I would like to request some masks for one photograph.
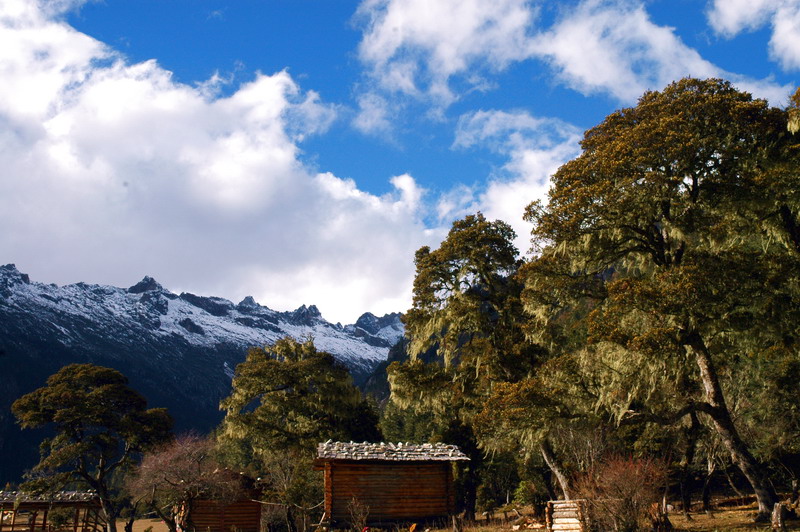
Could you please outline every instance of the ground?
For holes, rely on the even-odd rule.
[[[134,522],[133,532],[144,532],[151,527],[150,532],[168,532],[168,528],[161,520],[156,518],[157,519],[139,519]],[[125,520],[118,520],[117,527],[118,532],[124,531]]]
[[[681,514],[675,512],[669,516],[674,528],[674,532],[768,532],[772,530],[769,523],[753,523],[756,508],[754,504],[724,507],[714,511],[710,516],[702,512],[692,512],[690,522]],[[465,532],[512,532],[512,522],[504,522],[500,519],[495,519],[489,522],[483,521],[463,527]],[[158,519],[140,519],[135,522],[133,532],[146,532],[148,527],[153,527],[149,532],[167,532],[167,527]],[[789,520],[787,524],[787,530],[791,532],[800,532],[800,520]],[[522,527],[518,532],[535,532]],[[118,523],[118,530],[122,531],[124,522]],[[449,528],[441,532],[450,532]]]
[[[692,521],[687,521],[682,515],[674,514],[670,516],[671,521],[675,527],[675,531],[709,532],[722,531],[772,531],[770,523],[753,523],[753,517],[756,511],[756,505],[751,505],[727,507],[714,512],[709,516],[703,513],[691,513]],[[786,522],[788,531],[800,531],[800,520],[791,520]]]

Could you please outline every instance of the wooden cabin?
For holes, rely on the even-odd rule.
[[[209,500],[196,500],[192,502],[191,520],[195,530],[202,532],[230,532],[234,530],[241,532],[260,532],[260,526],[262,505],[257,500],[244,499],[228,504],[223,504],[217,501]]]
[[[0,491],[0,532],[49,532],[55,530],[66,530],[70,532],[99,532],[103,530],[103,523],[99,516],[100,504],[98,496],[95,492],[61,491],[56,493],[38,496],[16,491]],[[52,517],[54,510],[60,510],[63,515],[65,510],[69,517],[56,528],[55,521]]]
[[[329,441],[319,444],[315,467],[324,471],[325,515],[323,519],[333,527],[351,526],[353,505],[360,506],[367,513],[366,524],[373,526],[406,522],[424,522],[444,519],[455,513],[455,496],[451,463],[470,460],[456,446],[443,444],[371,443],[335,442]]]

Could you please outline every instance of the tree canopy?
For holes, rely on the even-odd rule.
[[[22,428],[53,427],[56,435],[43,441],[41,448],[42,458],[34,468],[24,487],[36,491],[56,491],[68,485],[84,486],[96,491],[100,499],[107,531],[116,531],[116,518],[125,503],[114,478],[128,470],[145,451],[171,438],[172,419],[164,408],[146,409],[146,400],[129,386],[127,378],[114,369],[88,364],[73,364],[64,367],[48,379],[46,385],[18,399],[12,406],[12,410]]]
[[[354,385],[347,369],[326,352],[317,350],[311,339],[301,342],[284,337],[271,346],[250,349],[244,362],[237,366],[231,395],[222,402],[221,406],[226,412],[222,433],[227,437],[246,440],[256,454],[269,449],[315,449],[317,444],[330,438],[343,439],[374,440],[379,437],[376,427],[377,419]]]
[[[296,511],[307,512],[309,507],[319,502],[321,487],[319,476],[312,471],[312,461],[317,444],[328,439],[367,441],[379,441],[381,436],[377,426],[377,415],[355,386],[347,369],[326,352],[317,350],[311,338],[301,343],[289,337],[278,340],[274,345],[249,350],[245,361],[237,366],[231,395],[220,404],[226,413],[219,436],[229,461],[236,465],[255,469],[261,477],[266,496],[283,504],[285,522],[290,531],[297,530]]]
[[[539,320],[539,333],[547,335],[567,307],[587,306],[582,353],[584,366],[600,358],[629,361],[611,374],[598,399],[616,412],[619,421],[627,418],[675,421],[696,411],[707,415],[733,460],[753,486],[762,513],[769,512],[777,496],[734,423],[723,379],[742,357],[765,357],[774,349],[787,349],[796,357],[797,292],[794,285],[799,265],[791,256],[791,229],[797,214],[796,154],[789,149],[786,114],[720,80],[685,79],[643,96],[636,107],[615,112],[585,134],[582,154],[557,170],[547,204],[532,203],[526,217],[534,223],[533,238],[542,254],[527,271],[526,309]],[[776,227],[786,233],[786,239],[770,238]],[[787,179],[787,168],[794,168],[794,180]],[[556,350],[558,337],[550,335]]]

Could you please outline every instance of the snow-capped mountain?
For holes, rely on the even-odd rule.
[[[6,455],[19,435],[13,427],[9,406],[16,398],[42,385],[47,377],[67,363],[90,362],[118,369],[129,378],[132,386],[147,397],[150,405],[167,407],[175,418],[178,430],[194,429],[205,431],[220,421],[219,401],[228,394],[235,366],[243,360],[248,347],[265,345],[287,335],[299,339],[312,337],[317,348],[329,352],[350,369],[357,383],[363,382],[379,363],[386,360],[390,348],[402,337],[404,329],[398,313],[377,317],[367,312],[351,325],[332,324],[323,319],[315,306],[302,306],[293,312],[277,312],[259,304],[250,296],[237,304],[221,298],[171,293],[149,276],[129,288],[80,283],[63,286],[33,282],[13,265],[0,266],[0,456]],[[15,466],[0,462],[0,482],[18,476]]]

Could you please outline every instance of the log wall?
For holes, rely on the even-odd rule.
[[[549,501],[546,510],[546,522],[548,531],[557,532],[582,532],[589,530],[587,523],[586,505],[584,500],[559,500],[557,501]]]
[[[450,462],[380,462],[376,463],[329,461],[325,463],[325,507],[327,516],[335,526],[350,524],[351,517],[348,505],[354,498],[369,508],[367,522],[371,525],[389,523],[433,520],[454,514],[455,502]]]
[[[199,532],[230,532],[235,529],[239,532],[260,532],[261,504],[255,501],[240,501],[227,505],[223,505],[207,500],[193,501],[191,518],[195,530]]]

